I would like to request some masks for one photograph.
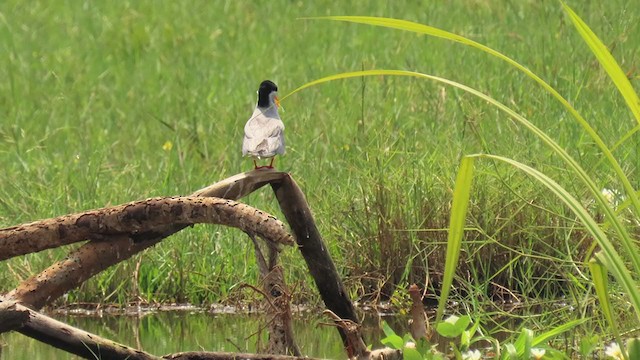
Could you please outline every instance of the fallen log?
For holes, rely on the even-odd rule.
[[[29,315],[29,311],[25,310],[19,310],[15,301],[4,301],[0,303],[0,333],[11,331],[17,329],[21,327],[28,321]]]
[[[27,319],[23,326],[15,330],[25,335],[60,349],[88,359],[94,359],[96,358],[104,360],[112,359],[147,360],[159,360],[161,358],[133,348],[109,340],[73,327],[30,309],[23,305],[12,302],[13,311],[22,314],[27,313]],[[0,305],[5,303],[7,301],[2,301]]]

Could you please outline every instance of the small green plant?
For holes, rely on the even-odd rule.
[[[514,341],[507,341],[501,342],[494,337],[483,335],[479,322],[472,322],[470,315],[458,316],[452,315],[437,324],[436,331],[441,339],[448,339],[448,345],[449,353],[442,353],[436,349],[440,348],[437,343],[431,343],[425,339],[414,340],[409,333],[402,336],[397,335],[384,321],[382,326],[386,337],[381,340],[382,344],[390,348],[402,350],[405,359],[415,360],[420,359],[438,359],[453,358],[461,360],[473,360],[488,357],[507,360],[525,360],[534,359],[565,360],[570,358],[563,352],[548,346],[547,342],[564,333],[572,330],[583,321],[578,320],[567,323],[537,335],[532,330],[525,328],[521,329]]]

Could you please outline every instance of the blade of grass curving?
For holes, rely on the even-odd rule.
[[[326,82],[335,80],[366,76],[381,76],[385,75],[418,77],[443,83],[465,91],[489,103],[505,113],[529,130],[551,148],[569,167],[587,187],[618,235],[627,255],[630,259],[635,273],[640,273],[640,252],[625,227],[601,192],[599,188],[586,172],[567,152],[548,135],[533,124],[510,108],[491,97],[477,90],[454,81],[431,75],[402,70],[364,70],[344,73],[333,75],[312,81],[297,88],[287,95],[287,97],[305,88]],[[638,197],[634,190],[633,194],[628,194],[631,200],[631,195]]]
[[[635,209],[635,214],[640,214],[640,199],[635,193],[634,188],[618,162],[613,155],[611,151],[593,128],[567,100],[550,85],[530,70],[521,64],[507,56],[487,46],[462,36],[450,32],[426,25],[404,20],[381,17],[359,16],[328,16],[326,17],[312,17],[303,19],[313,19],[350,22],[383,27],[423,34],[432,36],[456,42],[476,48],[502,60],[516,68],[535,81],[561,103],[578,122],[587,133],[594,141],[610,164],[621,182]],[[302,88],[297,88],[293,93]]]
[[[623,260],[617,252],[614,246],[602,230],[598,224],[589,214],[579,201],[552,179],[539,171],[526,165],[509,158],[495,155],[477,154],[469,157],[478,157],[501,161],[506,163],[519,169],[539,182],[544,185],[569,207],[580,220],[592,237],[597,241],[606,257],[606,264],[609,270],[618,281],[629,296],[636,313],[636,317],[640,320],[640,290],[625,265]]]
[[[560,0],[561,4],[576,28],[578,32],[589,47],[609,76],[625,100],[629,108],[632,112],[638,123],[640,124],[640,99],[634,89],[626,75],[607,48],[593,31],[588,26],[564,1]]]
[[[609,300],[608,285],[608,277],[607,268],[599,258],[598,254],[589,260],[588,264],[592,277],[593,284],[600,303],[600,307],[605,317],[611,326],[617,340],[619,340],[619,331],[616,324],[614,321],[613,313],[611,308],[611,304]]]
[[[514,345],[518,353],[518,355],[524,358],[528,357],[528,356],[533,345],[532,344],[534,336],[534,332],[531,330],[526,328],[522,328],[520,334],[514,343]]]
[[[468,207],[473,176],[473,168],[474,159],[469,157],[464,157],[461,162],[455,182],[450,219],[446,254],[446,258],[440,297],[436,314],[436,323],[441,322],[444,311],[457,266],[459,257]]]
[[[630,130],[624,135],[611,147],[611,151],[613,152],[620,146],[635,134],[639,129],[640,131],[640,124],[634,127],[634,128]]]
[[[548,340],[549,340],[563,333],[571,330],[577,326],[587,321],[587,319],[577,319],[562,324],[554,328],[534,337],[530,346],[534,347],[540,344],[544,344]]]

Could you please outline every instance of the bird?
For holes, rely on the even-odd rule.
[[[256,107],[252,115],[245,124],[242,151],[243,156],[252,156],[255,170],[265,168],[272,169],[275,156],[285,154],[284,124],[280,118],[278,111],[280,104],[277,94],[278,88],[276,84],[270,80],[266,80],[261,83],[257,92],[258,98]],[[266,159],[271,158],[270,164],[266,166],[258,166],[257,160]]]

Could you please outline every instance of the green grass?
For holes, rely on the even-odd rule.
[[[368,15],[401,18],[437,27],[476,40],[513,58],[546,80],[585,116],[610,148],[636,125],[625,103],[582,41],[556,1],[451,1],[445,6],[438,3],[368,2],[365,8],[336,2],[313,3],[274,0],[266,3],[228,2],[104,3],[3,1],[0,5],[0,169],[0,227],[153,196],[185,194],[251,167],[240,155],[241,130],[254,105],[256,86],[266,77],[277,82],[282,96],[309,81],[340,72],[368,69],[409,69],[439,76],[479,89],[523,115],[575,157],[600,188],[619,188],[590,137],[552,97],[523,74],[474,49],[440,39],[360,25],[298,18],[329,15]],[[292,173],[304,190],[327,242],[354,298],[391,297],[395,288],[430,276],[436,290],[443,275],[450,207],[457,170],[462,156],[481,152],[507,156],[543,171],[584,202],[591,201],[587,191],[544,144],[493,107],[461,91],[438,84],[410,78],[368,77],[327,83],[294,94],[283,102],[288,151],[275,165]],[[474,299],[470,306],[480,310],[488,299],[510,298],[509,292],[520,295],[525,302],[566,297],[583,312],[591,308],[594,295],[583,276],[591,239],[572,212],[543,187],[516,170],[485,161],[476,164],[473,190],[453,297]],[[108,270],[69,295],[68,301],[102,301],[126,303],[139,297],[147,301],[214,302],[237,296],[235,286],[257,279],[252,247],[242,232],[217,227],[197,226],[169,239],[131,260]],[[638,88],[639,9],[621,1],[570,4],[605,43]],[[63,256],[65,248],[0,263],[0,288],[7,289]],[[291,282],[298,285],[298,300],[317,300],[297,253],[288,250],[283,259]],[[640,162],[640,140],[636,133],[614,151],[624,172],[632,176]],[[279,216],[272,193],[265,189],[244,201]],[[137,285],[131,279],[138,260],[142,259]],[[166,141],[174,143],[170,152],[162,149]],[[637,177],[630,176],[633,188],[639,188]]]

